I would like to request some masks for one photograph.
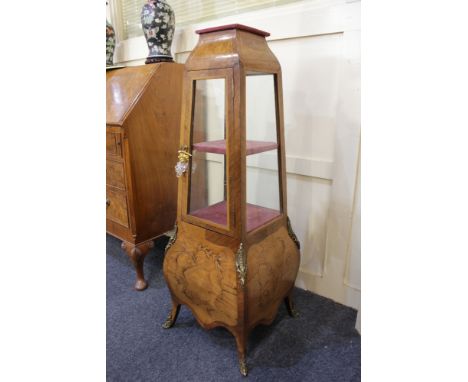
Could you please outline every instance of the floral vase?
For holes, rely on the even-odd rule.
[[[163,0],[148,0],[146,4],[143,7],[141,13],[141,22],[149,50],[149,54],[145,62],[147,64],[159,62],[172,62],[173,58],[171,55],[171,48],[175,27],[175,16],[173,11],[169,4]]]
[[[113,66],[113,60],[115,45],[115,32],[113,27],[110,23],[110,22],[106,20],[106,66]]]

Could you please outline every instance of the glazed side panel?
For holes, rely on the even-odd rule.
[[[198,321],[203,327],[210,328],[219,325],[233,327],[238,326],[237,297],[237,283],[235,254],[239,243],[233,238],[189,224],[179,221],[176,240],[166,253],[163,268],[164,275],[174,300],[181,304],[185,304],[191,309]]]

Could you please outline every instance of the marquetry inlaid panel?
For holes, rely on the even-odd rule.
[[[183,234],[179,228],[177,238],[170,250],[166,255],[164,263],[164,272],[166,281],[175,298],[182,303],[186,304],[191,308],[197,319],[205,325],[212,325],[217,322],[222,322],[228,326],[235,326],[238,320],[237,313],[237,287],[235,253],[227,247],[218,245],[203,238],[195,238]]]

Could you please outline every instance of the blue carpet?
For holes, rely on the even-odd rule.
[[[142,292],[133,291],[135,272],[128,258],[120,248],[120,241],[107,234],[107,381],[115,382],[190,381],[290,381],[305,381],[336,382],[360,381],[360,336],[355,329],[356,311],[315,294],[296,288],[294,292],[296,307],[300,314],[299,318],[290,318],[282,304],[276,319],[271,326],[258,326],[249,337],[247,352],[248,378],[242,377],[239,372],[235,340],[227,330],[219,327],[206,332],[198,324],[187,307],[182,306],[177,322],[172,329],[161,328],[171,307],[170,296],[162,275],[163,249],[167,241],[166,237],[157,240],[155,246],[145,259],[145,275],[149,283],[148,289]]]

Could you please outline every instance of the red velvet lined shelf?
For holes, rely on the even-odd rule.
[[[280,215],[279,211],[268,208],[250,204],[247,204],[247,231],[249,232],[261,226],[276,217]],[[225,201],[191,212],[190,215],[225,226],[227,223],[227,205]]]
[[[218,140],[214,141],[210,141],[197,143],[193,145],[193,149],[199,152],[204,152],[222,154],[226,154],[226,140]],[[247,147],[246,149],[247,155],[250,155],[272,150],[278,148],[277,143],[273,142],[257,141],[253,141],[249,140],[251,141],[247,141]]]

